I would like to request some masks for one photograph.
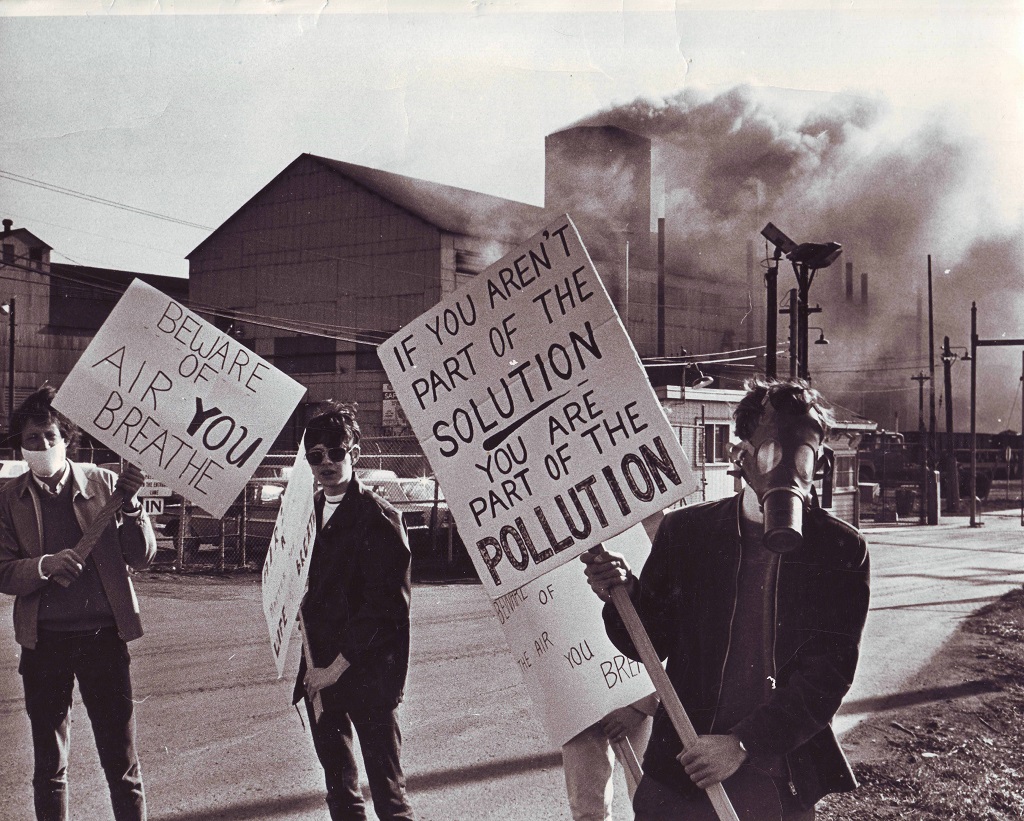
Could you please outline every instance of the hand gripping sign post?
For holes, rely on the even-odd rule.
[[[246,347],[161,292],[137,279],[132,282],[60,388],[53,405],[99,441],[216,517],[222,517],[249,480],[306,389]]]
[[[640,362],[571,220],[564,215],[384,342],[378,350],[392,386],[441,485],[479,575],[492,600],[510,593],[683,498],[697,483],[641,367]],[[692,743],[695,733],[657,658],[643,659],[684,744]],[[627,596],[615,599],[638,648],[650,643]],[[708,791],[720,819],[737,818],[720,784]]]

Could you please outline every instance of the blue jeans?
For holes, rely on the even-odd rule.
[[[140,766],[135,746],[135,727],[128,647],[111,626],[94,632],[71,633],[40,631],[36,649],[23,648],[19,670],[22,675],[27,713],[30,720],[34,751],[33,791],[36,816],[40,821],[65,821],[68,817],[67,772],[70,741],[68,716],[72,706],[72,690],[76,679],[95,737],[99,759],[107,781],[116,821],[146,821],[146,804]]]
[[[375,707],[349,713],[338,710],[325,710],[317,722],[307,698],[306,703],[315,749],[324,770],[327,793],[326,801],[333,821],[362,821],[366,818],[364,802],[359,787],[359,772],[353,750],[353,726],[358,736],[375,813],[381,821],[412,821],[415,817],[406,795],[406,784],[400,761],[401,739],[397,707]]]

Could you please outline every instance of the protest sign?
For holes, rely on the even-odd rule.
[[[533,702],[553,744],[560,746],[615,709],[626,706],[654,691],[654,685],[642,664],[626,657],[608,640],[601,613],[604,604],[591,590],[586,580],[582,563],[573,560],[526,585],[495,600],[492,605]],[[623,554],[632,567],[641,568],[650,550],[651,541],[641,524],[605,542],[606,549]]]
[[[527,583],[685,496],[697,486],[682,450],[643,371],[641,364],[571,220],[563,216],[391,337],[378,349],[388,377],[439,481],[482,582],[493,599]]]
[[[93,437],[214,516],[220,518],[243,489],[306,390],[239,342],[138,278],[132,282],[60,388],[53,405]]]
[[[311,469],[305,458],[305,447],[300,447],[288,479],[264,564],[262,575],[262,601],[271,641],[271,648],[280,678],[283,674],[286,656],[298,611],[306,587],[309,560],[315,535],[314,480]]]

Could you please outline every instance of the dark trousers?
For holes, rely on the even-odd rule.
[[[33,785],[36,817],[42,821],[65,821],[68,817],[68,791],[67,774],[70,738],[69,715],[75,678],[92,727],[100,762],[107,780],[116,821],[145,821],[146,805],[140,767],[135,747],[134,718],[128,647],[113,627],[86,633],[41,632],[35,649],[23,648],[19,670],[22,676],[34,747],[34,766]]]
[[[327,792],[326,801],[333,821],[362,821],[366,818],[364,802],[359,787],[359,772],[353,750],[353,726],[359,740],[375,813],[381,821],[396,819],[412,821],[415,817],[406,795],[406,784],[400,761],[401,739],[397,707],[375,707],[347,713],[339,710],[325,710],[318,721],[314,720],[312,708],[307,698],[306,703],[315,749],[324,770]]]
[[[815,809],[803,809],[789,791],[783,779],[774,779],[766,775],[755,780],[741,778],[733,781],[727,780],[724,785],[740,821],[814,821]],[[636,821],[715,821],[718,817],[706,792],[701,791],[692,795],[684,795],[672,787],[664,784],[648,775],[644,775],[634,797],[633,806]]]

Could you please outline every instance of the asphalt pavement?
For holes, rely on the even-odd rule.
[[[297,666],[297,646],[291,646],[287,677],[279,681],[272,663],[257,574],[223,578],[144,573],[136,580],[147,635],[132,644],[140,749],[153,821],[224,819],[327,819],[322,799],[322,775],[304,724],[290,704],[291,678]],[[413,804],[423,821],[540,821],[569,819],[558,750],[547,740],[483,589],[477,584],[414,585],[412,659],[407,698],[402,708],[405,762]],[[970,528],[963,517],[930,527],[904,525],[866,528],[873,561],[872,602],[857,680],[835,724],[841,733],[873,712],[895,703],[930,699],[927,690],[906,691],[904,685],[938,649],[965,615],[1024,581],[1024,532],[1017,512],[984,515],[982,527]],[[0,596],[0,734],[7,752],[0,774],[0,819],[31,821],[31,745],[23,703],[11,617],[13,598]],[[71,783],[72,818],[89,821],[112,818],[84,708],[77,702],[73,712]],[[622,774],[617,775],[615,818],[629,818]]]

